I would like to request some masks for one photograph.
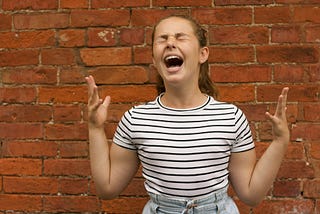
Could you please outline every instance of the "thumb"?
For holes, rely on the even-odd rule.
[[[111,100],[111,97],[110,96],[106,96],[104,100],[103,101],[102,105],[106,108],[108,108]]]

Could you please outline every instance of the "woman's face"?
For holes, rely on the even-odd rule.
[[[179,17],[171,17],[161,21],[155,28],[153,46],[153,62],[164,81],[165,85],[172,84],[189,83],[194,83],[198,84],[198,79],[200,68],[200,64],[204,63],[208,58],[209,51],[207,47],[200,48],[199,42],[195,34],[194,30],[190,21]]]

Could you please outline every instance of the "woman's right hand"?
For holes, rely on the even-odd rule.
[[[103,128],[105,123],[107,119],[107,112],[110,102],[110,96],[106,96],[104,100],[100,99],[99,96],[98,92],[98,88],[93,77],[91,75],[87,77],[85,77],[88,85],[88,106],[87,104],[88,110],[88,120],[89,128]]]

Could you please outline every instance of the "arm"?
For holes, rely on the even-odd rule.
[[[108,96],[103,100],[100,99],[98,93],[98,89],[92,76],[88,76],[86,80],[88,84],[88,119],[89,139],[90,161],[92,174],[97,190],[99,196],[106,199],[111,199],[118,196],[131,180],[135,174],[139,166],[139,161],[136,152],[121,147],[115,144],[109,146],[104,129],[104,125],[107,119],[107,112],[110,101],[110,97]]]
[[[276,110],[275,115],[271,115],[267,111],[266,115],[272,123],[273,129],[273,134],[274,138],[271,144],[256,164],[256,154],[254,149],[249,151],[237,153],[232,153],[229,166],[230,174],[230,180],[239,198],[245,203],[251,206],[257,205],[264,197],[275,179],[279,169],[287,148],[289,140],[289,131],[287,126],[286,113],[286,104],[288,88],[284,88],[279,98]]]

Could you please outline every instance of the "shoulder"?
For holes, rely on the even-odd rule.
[[[241,110],[234,104],[230,103],[216,100],[213,98],[211,98],[211,100],[208,106],[206,107],[209,109],[215,110],[218,111],[218,110],[225,111],[233,112],[235,113],[239,110]]]

